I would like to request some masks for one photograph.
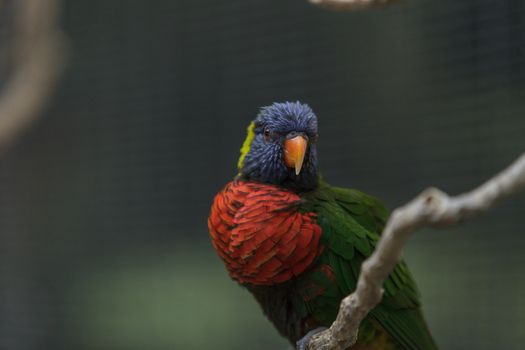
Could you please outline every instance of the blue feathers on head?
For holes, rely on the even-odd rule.
[[[311,135],[317,134],[317,118],[310,107],[308,105],[297,102],[285,102],[283,103],[275,103],[269,106],[262,107],[258,116],[255,121],[257,127],[268,127],[276,132],[279,132],[285,135],[293,131],[301,131]]]
[[[254,137],[241,169],[241,176],[245,178],[266,183],[276,184],[299,190],[306,190],[316,188],[318,181],[317,158],[316,142],[317,138],[317,118],[309,106],[298,102],[277,103],[261,108],[260,112],[254,122]],[[283,144],[290,133],[301,134],[308,138],[308,145],[301,171],[297,176],[294,170],[287,167],[283,159]]]

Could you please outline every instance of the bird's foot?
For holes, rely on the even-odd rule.
[[[327,327],[319,327],[314,329],[309,332],[302,338],[298,341],[296,343],[296,350],[307,350],[310,339],[316,334],[321,332],[327,329]]]

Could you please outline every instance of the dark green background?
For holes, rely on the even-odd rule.
[[[0,349],[285,349],[287,345],[267,322],[250,296],[229,279],[209,243],[206,222],[212,196],[235,174],[235,165],[247,125],[259,107],[277,101],[297,99],[309,103],[318,114],[320,127],[319,151],[322,173],[330,183],[360,189],[384,199],[390,209],[407,201],[431,184],[454,194],[470,189],[507,165],[525,150],[525,3],[521,0],[405,0],[388,8],[348,13],[329,12],[309,5],[306,0],[156,1],[66,0],[61,23],[71,42],[67,72],[44,115],[0,160]],[[443,349],[522,349],[525,342],[525,194],[520,194],[479,219],[449,231],[420,231],[411,241],[405,255],[423,294],[424,309],[433,333]],[[0,83],[8,76],[5,62],[0,60]],[[1,22],[0,42],[5,41],[8,21]]]

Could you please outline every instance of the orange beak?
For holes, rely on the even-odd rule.
[[[296,175],[299,175],[302,167],[307,147],[307,141],[305,137],[300,135],[294,137],[290,139],[285,140],[284,145],[284,161],[287,167],[296,169],[295,170]]]

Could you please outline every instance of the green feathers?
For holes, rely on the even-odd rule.
[[[332,187],[322,182],[317,190],[303,194],[305,211],[312,211],[316,213],[318,223],[323,229],[322,243],[326,248],[317,266],[330,266],[336,285],[333,289],[334,282],[317,270],[313,270],[301,279],[304,286],[324,288],[324,292],[314,297],[302,298],[309,313],[329,326],[333,321],[338,310],[340,300],[355,290],[361,264],[373,251],[386,222],[388,214],[382,203],[375,198],[355,190]],[[405,263],[402,260],[384,282],[385,294],[382,301],[370,314],[360,328],[359,342],[366,344],[374,339],[373,347],[376,348],[377,334],[381,334],[382,342],[389,345],[379,346],[379,348],[390,348],[420,350],[432,350],[437,348],[427,328],[419,307],[419,294],[414,281]]]

